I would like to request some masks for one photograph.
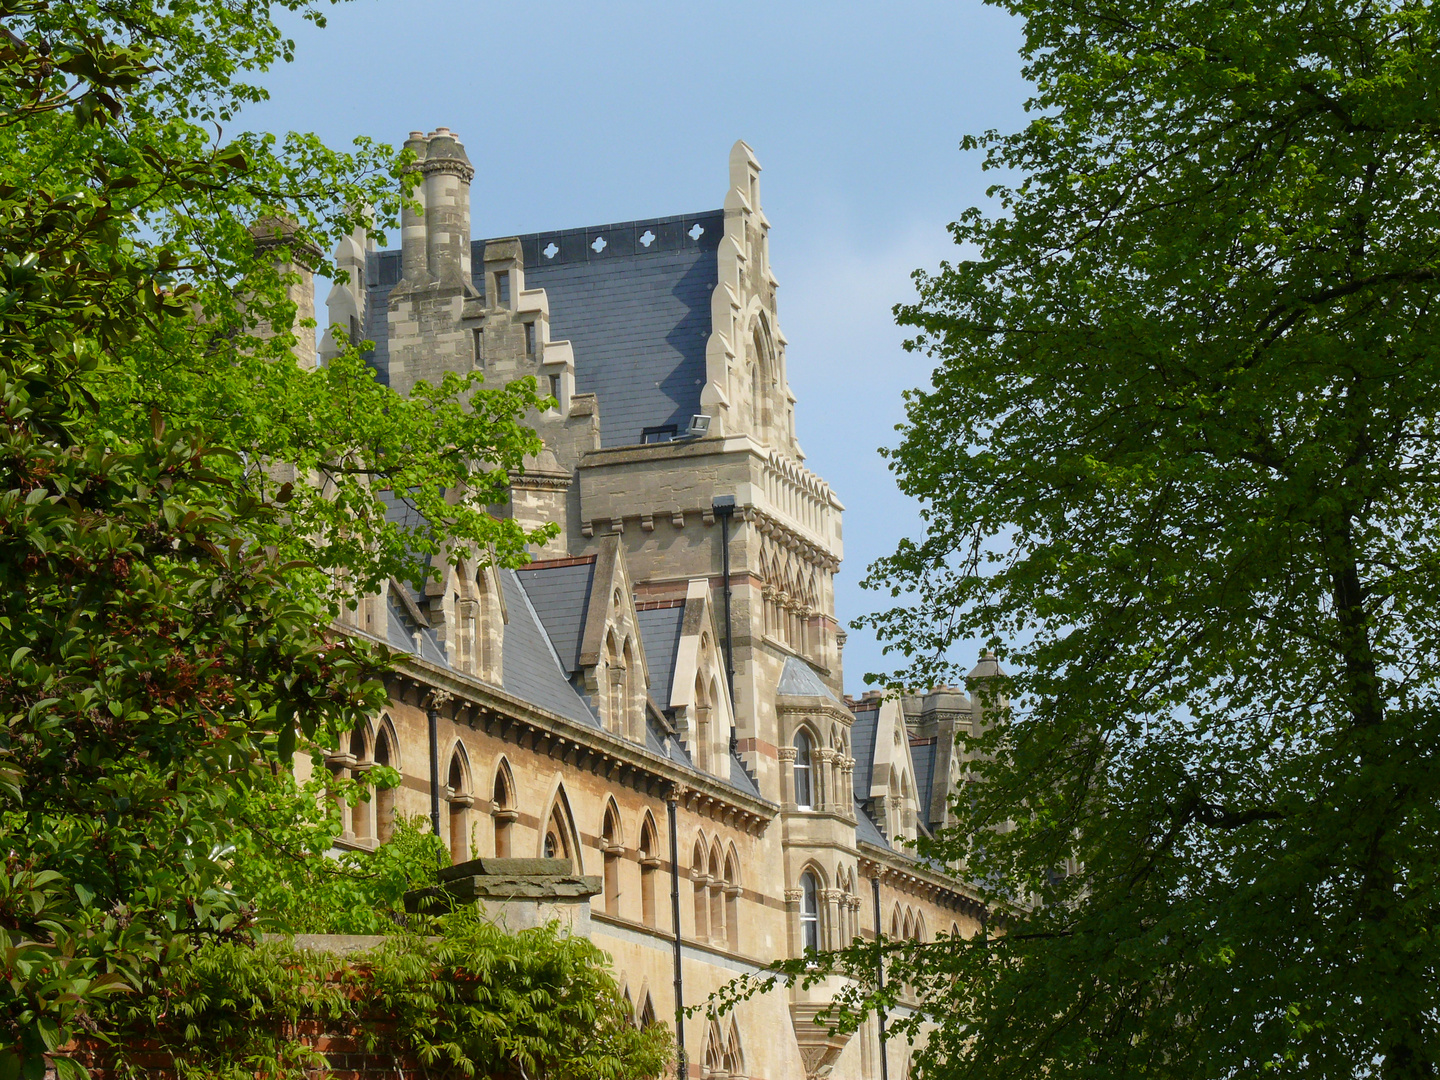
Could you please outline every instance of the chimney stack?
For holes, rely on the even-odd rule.
[[[427,271],[431,282],[453,286],[467,286],[471,275],[470,184],[474,170],[459,139],[448,128],[440,127],[429,136],[424,160],[420,166],[424,179],[424,192]]]
[[[402,277],[405,282],[417,286],[428,282],[427,258],[426,219],[424,208],[426,204],[425,182],[421,182],[411,189],[410,197],[421,203],[421,209],[418,213],[408,205],[403,207],[401,218]],[[417,160],[407,171],[422,172],[428,146],[425,133],[413,130],[403,146],[415,153]]]

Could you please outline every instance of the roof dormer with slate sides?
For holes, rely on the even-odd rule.
[[[734,726],[734,715],[728,692],[723,657],[716,630],[717,621],[712,604],[709,579],[699,578],[689,581],[683,606],[677,609],[681,616],[673,652],[673,670],[662,680],[669,689],[667,705],[697,768],[724,777],[728,776],[731,768],[729,747]],[[651,613],[641,611],[642,620]],[[652,678],[658,674],[652,666]]]

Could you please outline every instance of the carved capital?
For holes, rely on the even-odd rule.
[[[785,889],[783,895],[785,903],[798,905],[803,898],[803,890],[798,889]]]
[[[781,763],[788,762],[793,763],[796,756],[796,749],[792,746],[783,746],[778,748],[778,758]]]

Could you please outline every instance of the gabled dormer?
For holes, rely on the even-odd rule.
[[[729,697],[723,652],[720,645],[709,579],[697,578],[689,582],[679,629],[669,701],[665,703],[695,766],[700,770],[728,779],[730,774],[730,742],[734,724],[733,708]]]
[[[858,702],[855,711],[857,721],[856,746],[863,744],[868,757],[857,771],[856,797],[864,803],[872,818],[889,839],[901,841],[915,840],[923,819],[915,762],[912,756],[909,733],[901,703],[893,698],[869,699]]]
[[[428,620],[451,667],[491,685],[502,686],[504,626],[508,619],[503,591],[494,564],[466,555],[454,566],[441,556],[436,557],[438,579],[427,584],[425,597],[428,602]]]
[[[581,633],[578,661],[580,679],[606,730],[637,742],[645,742],[649,677],[633,594],[633,588],[618,535],[609,535],[600,540]]]

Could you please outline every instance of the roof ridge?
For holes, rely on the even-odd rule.
[[[507,571],[514,576],[514,582],[520,593],[525,607],[539,631],[556,666],[562,677],[569,684],[569,673],[560,659],[548,629],[534,607],[526,590],[523,583],[514,569]]]
[[[515,572],[534,569],[548,569],[593,563],[598,559],[596,554],[582,556],[572,556],[558,557],[550,559],[534,560],[521,567],[516,568]]]

